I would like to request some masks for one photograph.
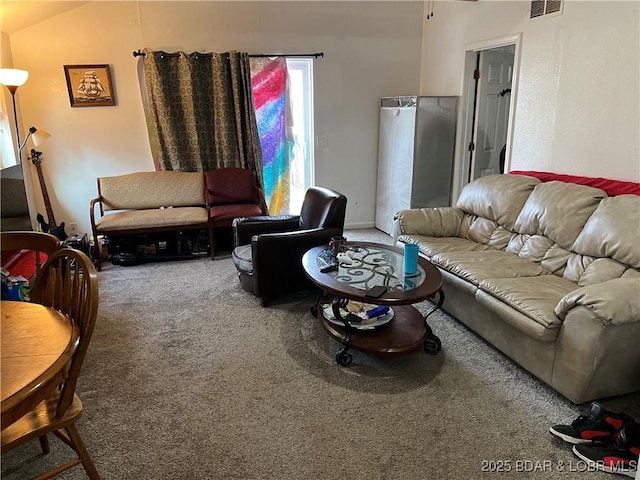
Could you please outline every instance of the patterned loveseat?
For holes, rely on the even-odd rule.
[[[397,243],[418,243],[422,254],[442,270],[445,295],[444,309],[533,374],[576,403],[640,390],[640,195],[609,196],[601,189],[557,181],[544,182],[529,176],[507,174],[480,178],[463,188],[456,207],[405,210],[397,213],[395,223]]]
[[[90,201],[90,218],[93,237],[95,241],[95,256],[98,270],[101,270],[101,255],[98,235],[118,235],[207,228],[208,212],[206,207],[204,178],[202,172],[155,171],[157,172],[140,172],[110,177],[97,178],[98,196]],[[96,218],[96,206],[99,206],[99,217]]]

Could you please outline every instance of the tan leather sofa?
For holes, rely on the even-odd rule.
[[[197,229],[207,229],[208,213],[206,206],[204,177],[201,172],[156,171],[158,172],[139,172],[117,176],[97,178],[99,196],[90,201],[90,218],[93,238],[97,239],[99,235],[114,235]],[[101,270],[101,256],[99,242],[95,241],[95,257],[97,261],[97,269]],[[99,206],[99,216],[96,218],[96,206]]]
[[[445,295],[444,309],[530,372],[575,403],[579,403],[640,390],[640,197],[635,195],[609,196],[601,189],[556,181],[544,182],[532,177],[508,174],[482,177],[463,188],[456,207],[405,210],[397,213],[395,223],[396,244],[417,243],[422,254],[442,270]]]

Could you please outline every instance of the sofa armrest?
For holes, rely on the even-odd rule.
[[[554,310],[556,314],[562,321],[574,307],[584,307],[590,310],[602,321],[603,325],[619,325],[640,322],[640,277],[633,278],[620,278],[579,288],[571,292],[561,299]]]
[[[262,216],[242,217],[234,219],[233,223],[234,241],[234,247],[240,245],[245,245],[251,243],[251,239],[255,235],[293,231],[299,229],[299,215],[283,215],[281,216]]]
[[[396,213],[394,217],[395,230],[394,235],[395,239],[401,235],[419,235],[437,237],[454,237],[458,235],[464,214],[464,211],[455,207],[439,207],[435,208],[426,208],[402,210]]]

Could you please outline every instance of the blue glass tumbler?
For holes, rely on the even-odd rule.
[[[417,270],[419,246],[415,244],[404,244],[404,271],[405,275],[415,274]]]

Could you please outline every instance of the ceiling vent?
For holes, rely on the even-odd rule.
[[[530,18],[537,18],[548,15],[560,15],[562,12],[563,0],[533,0],[531,3],[531,7]]]

